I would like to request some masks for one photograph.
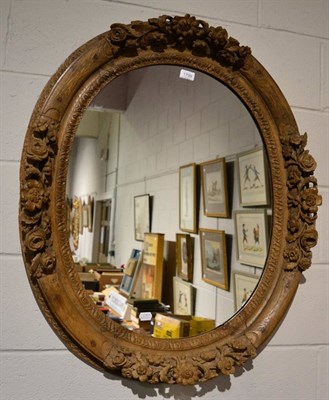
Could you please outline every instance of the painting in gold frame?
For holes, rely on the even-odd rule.
[[[226,218],[230,216],[229,207],[227,185],[227,178],[225,158],[220,158],[200,164],[201,171],[202,187],[204,215],[211,217],[221,217]]]
[[[227,291],[229,290],[228,270],[227,259],[226,244],[225,231],[221,230],[204,229],[200,229],[201,264],[202,268],[202,279],[206,282]]]
[[[196,183],[197,182],[196,175],[196,163],[192,163],[187,165],[179,167],[179,227],[181,231],[192,233],[197,233],[197,216]]]

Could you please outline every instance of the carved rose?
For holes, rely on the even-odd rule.
[[[36,210],[40,210],[42,206],[43,202],[43,197],[44,193],[43,186],[39,181],[35,180],[29,180],[23,185],[22,192],[22,197],[21,195],[22,200],[25,204],[25,209],[31,212],[32,212]]]
[[[178,383],[185,385],[192,385],[196,383],[199,379],[199,372],[198,368],[191,363],[187,362],[186,362],[177,366],[174,374],[177,382]]]
[[[316,167],[316,163],[313,157],[310,155],[308,150],[306,151],[305,151],[300,155],[298,160],[302,170],[306,172],[312,172],[314,171]]]
[[[228,34],[226,30],[221,27],[218,27],[214,28],[210,28],[210,36],[212,39],[215,46],[218,47],[223,48],[226,44],[228,40]]]
[[[304,257],[300,260],[299,267],[301,271],[304,271],[308,269],[311,265],[311,255],[310,253],[309,257]]]
[[[144,382],[148,381],[149,379],[152,375],[153,371],[151,367],[145,362],[139,362],[132,366],[131,370],[132,376],[134,379],[138,379],[139,381]]]
[[[234,361],[231,357],[221,357],[217,364],[217,368],[221,371],[222,374],[227,375],[233,374],[235,372]]]
[[[284,253],[284,257],[286,261],[286,269],[291,270],[292,270],[297,267],[300,256],[300,251],[298,247],[296,246],[289,246],[285,249]]]
[[[301,172],[298,166],[294,165],[290,165],[287,169],[287,183],[288,187],[296,187],[299,182],[300,182],[301,178]]]
[[[195,17],[191,17],[188,13],[185,17],[174,17],[173,21],[172,22],[172,27],[174,34],[175,32],[177,36],[180,36],[184,38],[188,38],[193,36],[195,34],[199,24]]]
[[[120,26],[116,24],[114,24],[111,26],[111,30],[109,33],[109,37],[110,41],[116,45],[121,44],[126,40],[127,34],[126,30],[124,29]]]
[[[37,252],[43,249],[46,243],[46,235],[45,231],[37,228],[28,232],[25,239],[25,242],[28,249],[34,252]]]
[[[35,161],[41,161],[45,160],[48,156],[48,148],[44,140],[37,138],[33,137],[30,142],[29,146],[28,147],[27,154],[28,158],[29,158]]]
[[[310,213],[316,213],[318,209],[318,206],[321,205],[321,199],[318,195],[318,192],[317,188],[311,187],[313,188],[307,188],[301,191],[301,202],[303,210]]]
[[[42,254],[39,260],[41,269],[45,274],[49,274],[52,273],[55,267],[55,254],[53,250],[52,249]]]
[[[316,230],[314,229],[309,229],[304,232],[303,233],[301,240],[301,246],[302,246],[304,250],[309,251],[310,249],[311,248],[315,246],[317,242],[318,234]]]
[[[165,48],[168,42],[167,38],[166,38],[165,34],[157,32],[153,33],[152,33],[149,38],[149,43],[150,41],[151,46],[155,46]]]

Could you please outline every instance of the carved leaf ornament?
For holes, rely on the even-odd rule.
[[[112,24],[111,30],[86,43],[69,57],[47,84],[33,112],[26,137],[22,155],[20,177],[20,230],[23,255],[30,283],[37,301],[47,320],[58,336],[74,354],[98,370],[119,372],[122,376],[144,382],[157,383],[162,382],[190,385],[213,378],[220,374],[229,375],[257,354],[257,349],[273,332],[283,317],[297,289],[301,273],[311,266],[312,249],[317,243],[316,219],[321,200],[314,175],[316,162],[306,149],[307,135],[300,135],[288,104],[272,79],[252,55],[249,47],[242,46],[221,27],[211,27],[205,22],[187,14],[183,17],[162,16],[150,19],[146,22],[134,21],[130,25]],[[130,70],[158,63],[184,65],[201,70],[224,83],[239,96],[251,113],[261,133],[269,159],[273,196],[273,225],[271,242],[266,267],[256,290],[242,309],[223,325],[205,334],[192,338],[177,340],[156,339],[131,332],[106,318],[93,304],[85,292],[74,268],[67,237],[65,215],[65,187],[69,156],[74,134],[84,110],[100,90],[115,77]],[[68,318],[74,311],[75,318]]]

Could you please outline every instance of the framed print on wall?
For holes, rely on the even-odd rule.
[[[235,311],[237,311],[248,299],[251,295],[255,288],[259,280],[259,276],[250,274],[247,274],[239,272],[236,272],[233,274],[234,278],[234,297]]]
[[[177,274],[181,279],[192,282],[193,278],[193,250],[192,239],[189,234],[176,234],[176,266]]]
[[[237,259],[240,263],[262,268],[263,268],[267,257],[268,238],[267,235],[267,216],[265,208],[258,210],[247,210],[235,211],[235,230],[237,253]]]
[[[183,315],[193,315],[194,296],[193,287],[191,284],[183,280],[178,277],[173,277],[173,283],[174,303],[173,301],[174,309],[174,314]]]
[[[196,163],[191,164],[179,167],[179,226],[180,230],[187,232],[193,233],[197,233],[197,223],[196,200]]]
[[[267,167],[263,147],[258,147],[258,148],[237,155],[237,163],[239,187],[239,197],[241,206],[250,206],[267,205],[269,204],[268,181]]]
[[[222,230],[200,229],[200,239],[201,255],[202,277],[203,280],[208,283],[228,291],[229,289],[226,244],[225,232]]]
[[[203,196],[204,214],[209,217],[230,217],[228,202],[226,167],[226,163],[224,158],[222,158],[206,162],[201,164],[202,192]]]
[[[151,196],[148,194],[137,196],[134,197],[134,221],[135,241],[144,241],[144,233],[149,233],[151,230],[151,225],[150,202],[150,197]]]

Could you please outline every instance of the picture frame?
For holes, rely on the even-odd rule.
[[[249,298],[256,287],[259,281],[260,276],[254,274],[250,274],[239,272],[233,272],[234,292],[234,301],[235,311],[238,311]]]
[[[123,277],[121,283],[119,291],[127,297],[129,298],[132,297],[136,279],[139,270],[142,262],[143,255],[142,251],[137,249],[133,249],[131,253],[130,257],[127,262]]]
[[[94,205],[94,198],[90,196],[88,197],[87,212],[88,230],[90,232],[94,231],[93,230],[93,223]]]
[[[234,212],[235,220],[235,231],[237,255],[237,261],[243,264],[263,268],[265,264],[267,256],[268,241],[268,237],[267,214],[266,209],[257,209],[255,210],[239,210]]]
[[[83,200],[82,207],[82,224],[83,228],[87,227],[88,229],[88,204],[84,201]]]
[[[259,206],[261,205],[266,206],[270,203],[268,186],[269,187],[267,167],[266,159],[263,147],[258,147],[249,151],[241,153],[237,155],[237,168],[238,174],[239,200],[241,206]]]
[[[201,173],[202,190],[203,198],[203,212],[205,216],[212,217],[228,218],[230,215],[228,197],[226,163],[225,158],[221,158],[206,162],[205,162],[200,165]]]
[[[197,233],[197,215],[196,192],[196,163],[192,163],[187,165],[181,166],[179,169],[179,227],[181,231],[192,233]]]
[[[174,314],[179,315],[193,315],[194,311],[194,288],[191,283],[187,282],[176,276],[173,276],[173,308]]]
[[[226,240],[225,231],[221,230],[206,229],[200,228],[200,239],[201,257],[202,277],[203,281],[222,289],[228,291],[229,287],[228,268],[227,261]]]
[[[145,195],[134,196],[134,231],[135,235],[134,236],[136,241],[144,241],[144,234],[151,232],[151,225],[150,202],[150,194],[143,194]]]
[[[189,234],[185,234],[177,233],[176,236],[176,270],[177,276],[186,281],[192,282],[193,278],[193,245],[191,236]]]
[[[145,233],[144,238],[143,252],[140,265],[136,272],[136,280],[133,287],[133,297],[143,299],[157,299],[161,302],[162,292],[163,269],[164,233]]]

